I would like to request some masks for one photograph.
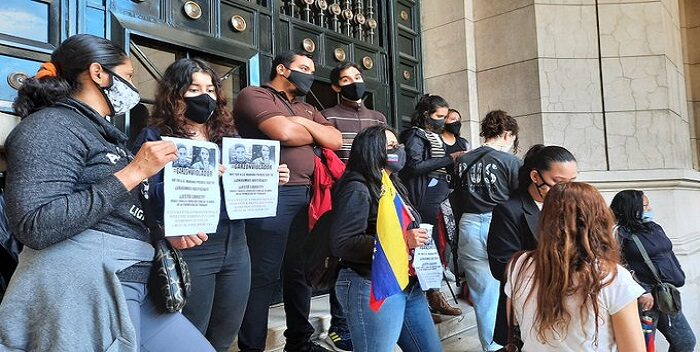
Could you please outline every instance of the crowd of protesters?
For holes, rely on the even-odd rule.
[[[128,55],[111,41],[90,35],[74,35],[62,43],[35,75],[24,82],[12,107],[22,121],[6,139],[7,177],[4,193],[4,229],[19,244],[11,248],[20,254],[0,304],[0,351],[228,351],[236,339],[240,351],[264,351],[267,343],[268,311],[281,282],[286,324],[284,351],[300,352],[339,351],[390,352],[398,345],[403,351],[441,351],[436,324],[438,316],[465,314],[446,300],[446,290],[422,287],[412,260],[417,248],[431,244],[437,246],[446,282],[458,281],[463,296],[474,308],[482,351],[654,351],[654,332],[659,329],[675,352],[694,351],[695,337],[681,309],[677,288],[685,284],[685,275],[661,226],[654,221],[650,199],[642,191],[626,190],[617,194],[609,208],[596,188],[577,180],[577,158],[563,146],[529,146],[522,160],[517,154],[520,129],[517,119],[498,109],[480,119],[480,143],[461,137],[462,116],[441,96],[426,94],[417,103],[408,128],[398,134],[381,113],[366,107],[367,87],[359,65],[343,61],[329,75],[331,89],[337,94],[337,105],[321,111],[305,100],[315,80],[315,62],[303,52],[284,51],[274,58],[267,84],[245,87],[229,105],[218,75],[204,60],[183,57],[169,66],[159,81],[147,126],[130,146],[126,135],[109,121],[139,105],[140,95],[133,83],[134,69]],[[160,137],[164,136],[211,142],[220,146],[224,137],[276,140],[281,144],[277,216],[231,221],[222,201],[216,232],[163,238],[164,185],[163,168],[169,163],[185,163],[186,149]],[[329,297],[332,319],[325,343],[318,343],[309,316],[314,286],[309,278],[307,244],[326,247],[334,263]],[[187,301],[182,309],[163,309],[161,289],[154,287],[160,242],[164,240],[189,268]],[[315,177],[336,159],[342,174],[332,180],[331,201],[315,226],[328,226],[324,241],[313,242],[309,206],[320,191]],[[198,154],[200,166],[225,172],[224,163],[204,148]]]

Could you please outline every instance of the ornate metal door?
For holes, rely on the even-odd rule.
[[[17,89],[25,77],[33,75],[43,61],[48,60],[51,52],[59,42],[76,33],[89,33],[109,38],[123,46],[142,66],[144,75],[153,76],[154,70],[141,57],[149,50],[137,50],[142,46],[155,45],[159,51],[172,53],[175,57],[192,53],[224,62],[225,67],[239,67],[236,73],[239,86],[265,83],[274,55],[284,49],[302,49],[311,53],[317,64],[317,82],[311,90],[316,94],[308,99],[320,108],[335,104],[337,97],[329,88],[329,72],[339,61],[350,60],[363,67],[370,95],[366,101],[369,106],[385,113],[395,128],[405,124],[421,91],[420,47],[418,2],[411,0],[104,0],[2,0],[0,28],[0,84],[0,111],[9,112]],[[120,123],[127,132],[134,126],[127,115]],[[162,64],[154,61],[154,67]]]

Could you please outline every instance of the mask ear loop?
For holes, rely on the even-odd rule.
[[[111,88],[114,83],[114,77],[112,76],[115,74],[100,64],[100,68],[109,75],[109,82],[108,86],[104,87],[100,86],[101,85],[93,80],[92,81],[96,86],[106,102],[110,110],[109,116],[115,116],[115,109],[109,98],[105,92],[105,90]],[[99,78],[99,73],[98,76]]]
[[[554,186],[548,184],[544,179],[540,171],[536,169],[535,170],[537,174],[538,174],[540,179],[542,180],[542,184],[540,184],[534,183],[536,187],[536,189],[541,198],[544,199],[544,195],[541,192],[541,188],[545,186],[551,187],[550,188]]]

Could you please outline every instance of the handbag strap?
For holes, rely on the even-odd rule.
[[[651,271],[658,284],[662,284],[663,283],[660,277],[656,268],[652,262],[647,252],[636,234],[631,234],[631,237],[641,254],[646,264]]]
[[[508,325],[507,346],[517,347],[517,343],[515,337],[515,326],[516,328],[515,319],[516,321],[513,305],[513,298],[511,297],[506,307]],[[515,271],[515,264],[519,261],[521,257],[527,253],[526,251],[519,251],[514,254],[511,258],[509,262],[509,268],[510,272],[506,278],[510,281],[511,289],[511,296],[514,296],[515,282],[513,279],[513,275]]]

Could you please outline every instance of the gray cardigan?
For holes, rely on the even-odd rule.
[[[30,248],[43,249],[65,240],[87,229],[91,229],[150,243],[151,239],[144,221],[140,198],[140,186],[129,192],[113,174],[129,164],[131,155],[125,146],[127,137],[113,125],[88,106],[74,99],[68,99],[51,107],[43,109],[23,119],[8,137],[6,145],[8,165],[6,192],[7,213],[12,232],[21,243]],[[141,263],[120,274],[122,281],[147,282],[150,272],[150,263]]]
[[[12,278],[0,308],[0,352],[34,351],[39,352],[90,351],[125,352],[138,352],[138,346],[135,330],[130,318],[120,281],[116,276],[117,272],[138,262],[152,260],[155,249],[148,243],[93,230],[88,230],[42,250],[35,250],[27,247],[20,253],[19,264]]]

